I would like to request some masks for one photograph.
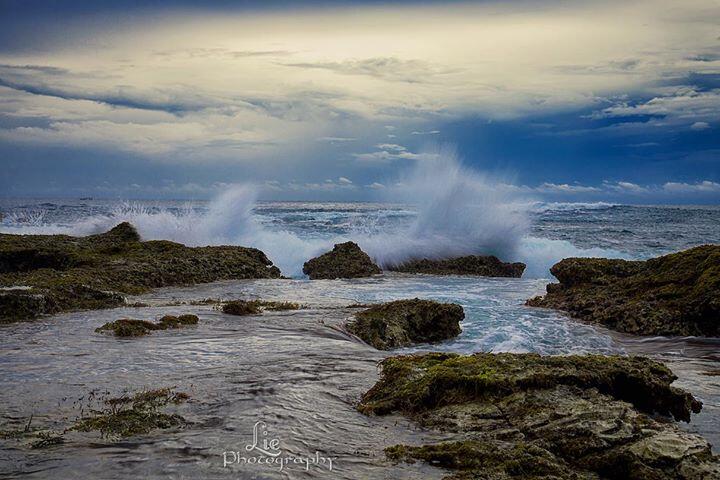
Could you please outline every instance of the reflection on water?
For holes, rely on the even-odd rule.
[[[0,330],[0,424],[22,425],[32,413],[35,427],[63,429],[79,414],[76,401],[95,388],[117,394],[125,390],[171,386],[191,394],[191,402],[177,407],[177,412],[193,423],[189,428],[158,432],[117,442],[101,440],[96,435],[72,433],[67,444],[40,451],[19,449],[16,442],[0,440],[0,476],[39,478],[68,478],[76,474],[106,478],[321,478],[329,472],[319,467],[279,469],[262,465],[223,468],[222,451],[242,451],[252,440],[253,425],[260,420],[266,422],[270,437],[279,439],[283,452],[297,456],[314,455],[316,451],[335,458],[332,478],[441,478],[443,472],[420,464],[395,466],[384,460],[382,449],[391,444],[428,442],[436,434],[420,431],[401,418],[369,418],[354,411],[357,400],[377,380],[377,362],[385,355],[350,338],[335,327],[351,315],[348,304],[417,297],[460,302],[466,310],[461,337],[430,348],[451,351],[534,351],[549,354],[590,352],[644,354],[666,361],[681,378],[677,383],[702,399],[706,406],[687,428],[699,432],[716,445],[720,444],[720,377],[702,374],[720,367],[720,341],[692,339],[637,339],[566,319],[556,313],[521,306],[525,299],[544,290],[543,280],[493,279],[391,275],[362,280],[337,281],[267,280],[227,282],[184,288],[164,289],[138,299],[151,307],[67,314],[36,322],[3,326]],[[93,333],[95,326],[123,317],[155,319],[166,313],[198,313],[200,325],[182,330],[156,332],[146,337],[122,340]],[[167,306],[173,302],[215,298],[252,298],[298,301],[311,307],[306,310],[270,313],[255,317],[231,317],[205,306]]]

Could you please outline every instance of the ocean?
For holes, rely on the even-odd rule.
[[[384,354],[349,341],[335,328],[351,314],[344,305],[418,297],[461,303],[466,313],[460,336],[448,342],[393,352],[402,353],[425,350],[502,352],[643,354],[666,362],[680,378],[676,383],[704,401],[704,410],[683,428],[700,433],[716,446],[720,444],[720,378],[703,374],[720,366],[720,343],[717,339],[634,337],[579,322],[554,311],[524,307],[524,300],[541,293],[553,279],[548,269],[563,257],[582,256],[643,259],[708,243],[720,243],[720,208],[713,206],[643,206],[589,203],[514,202],[510,204],[460,202],[455,194],[446,202],[374,203],[256,202],[253,190],[238,186],[210,201],[144,201],[37,199],[2,199],[0,233],[85,235],[102,232],[124,220],[135,224],[144,239],[168,239],[192,245],[234,244],[261,248],[290,280],[245,280],[158,290],[134,299],[150,307],[74,313],[3,327],[1,393],[5,420],[35,415],[36,421],[56,424],[77,414],[71,401],[94,389],[110,391],[159,385],[187,387],[199,401],[189,403],[181,414],[200,425],[154,441],[135,440],[103,447],[89,441],[56,454],[29,460],[18,452],[0,450],[9,467],[5,474],[17,474],[24,462],[39,464],[38,477],[49,472],[62,476],[80,470],[118,477],[131,474],[159,478],[173,472],[191,477],[224,478],[228,473],[218,466],[217,451],[243,444],[256,420],[264,420],[296,451],[319,448],[338,457],[334,478],[431,478],[441,475],[421,465],[394,467],[385,463],[378,446],[426,441],[428,434],[403,425],[361,415],[351,407],[377,376],[376,363]],[[521,279],[442,277],[388,273],[367,279],[308,281],[302,274],[302,262],[345,240],[354,240],[383,266],[416,256],[440,257],[465,254],[494,254],[506,261],[523,261],[529,266]],[[197,329],[127,341],[112,340],[91,331],[102,323],[124,317],[152,319],[182,309],[190,300],[252,298],[296,301],[312,307],[306,311],[270,313],[240,322],[206,306],[191,307],[201,320]],[[185,459],[169,467],[163,456]],[[283,474],[287,478],[307,478],[300,472]]]

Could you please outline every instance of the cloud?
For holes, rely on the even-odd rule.
[[[668,192],[677,193],[720,193],[720,183],[707,180],[692,184],[677,182],[668,182],[663,185],[663,189]]]
[[[602,182],[605,189],[622,193],[641,194],[650,192],[649,188],[638,185],[638,184],[626,181],[608,182]]]
[[[572,185],[566,183],[562,184],[548,183],[546,182],[535,188],[535,190],[542,193],[558,193],[567,194],[590,193],[595,193],[603,191],[597,187],[586,186],[574,184]]]
[[[631,103],[627,101],[623,101],[599,111],[595,112],[589,117],[595,119],[621,118],[641,117],[641,121],[656,128],[682,125],[686,125],[695,130],[709,129],[709,122],[720,120],[720,89],[715,89],[708,91],[699,91],[690,86],[682,86],[661,96],[657,96],[643,102]]]
[[[412,59],[406,60],[393,57],[376,57],[356,60],[348,60],[337,62],[312,62],[284,63],[283,66],[307,69],[322,69],[345,75],[364,75],[386,80],[413,83],[427,82],[433,76],[452,72],[452,70],[424,61]]]
[[[428,131],[413,131],[412,130],[411,135],[435,135],[440,133],[440,131],[438,130],[432,130]]]
[[[384,184],[378,182],[374,182],[372,183],[366,186],[366,187],[374,190],[378,190],[386,188]]]
[[[345,177],[339,177],[338,179],[338,183],[344,185],[352,185],[353,183],[351,180]]]
[[[357,138],[351,137],[337,137],[327,136],[325,137],[321,137],[317,139],[318,142],[337,143],[339,143],[352,142],[357,140]]]
[[[706,122],[696,122],[692,124],[690,128],[697,131],[705,130],[710,128],[710,124]]]
[[[358,160],[364,162],[391,162],[397,160],[427,160],[439,158],[437,153],[414,153],[410,151],[402,145],[387,143],[375,145],[379,150],[374,152],[364,153],[354,153],[351,155]]]

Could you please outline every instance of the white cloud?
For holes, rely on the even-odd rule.
[[[384,184],[378,182],[374,182],[372,183],[366,186],[366,187],[371,189],[378,190],[386,188]]]
[[[710,124],[706,122],[696,122],[692,124],[690,128],[697,131],[705,130],[710,128]]]
[[[650,192],[650,189],[634,183],[626,181],[609,182],[605,181],[607,182],[603,182],[603,187],[609,190],[624,193],[628,193],[637,194],[646,193]]]
[[[566,194],[589,193],[595,193],[603,191],[597,187],[586,186],[574,184],[566,184],[544,183],[537,187],[536,186],[536,191],[543,193],[559,193]]]
[[[354,183],[349,179],[341,176],[341,177],[338,178],[338,183],[341,184],[346,185],[350,185]]]
[[[428,131],[413,131],[412,130],[411,135],[435,135],[440,133],[440,131],[438,130],[432,130]]]
[[[663,185],[663,189],[668,192],[677,193],[720,193],[720,183],[706,180],[692,184],[677,182],[668,182]]]

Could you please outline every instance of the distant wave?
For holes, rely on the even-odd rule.
[[[619,206],[620,204],[603,202],[533,202],[528,205],[529,210],[536,213],[541,213],[555,211],[567,211],[590,210],[603,210]]]

